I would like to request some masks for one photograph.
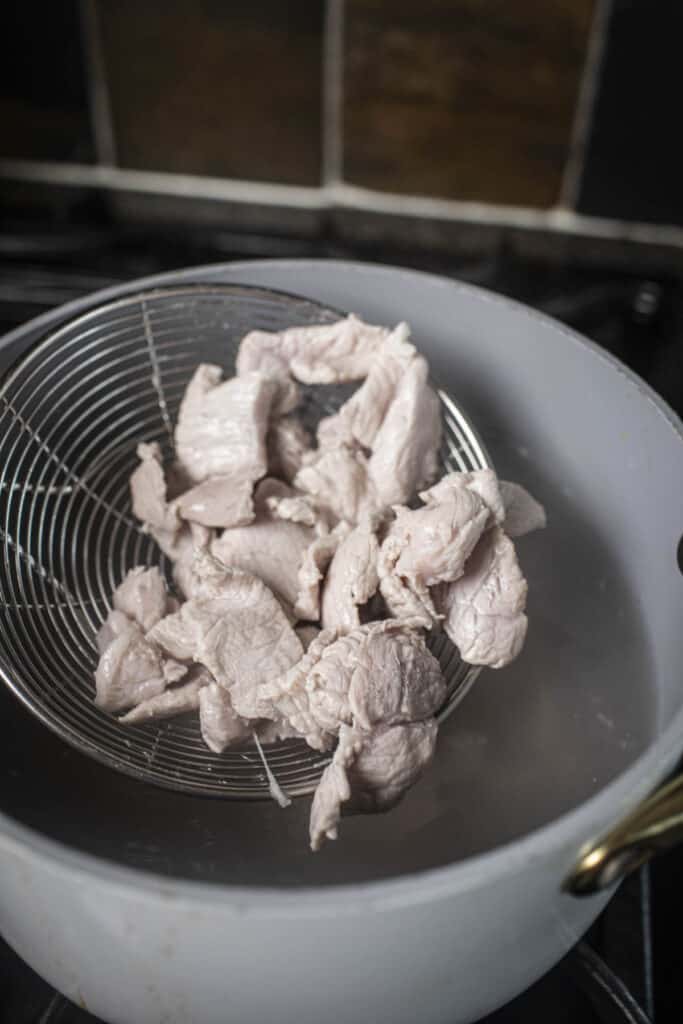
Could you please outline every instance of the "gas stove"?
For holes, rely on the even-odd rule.
[[[649,382],[679,414],[683,414],[683,283],[663,273],[646,276],[600,267],[551,262],[541,265],[524,261],[503,246],[485,258],[472,260],[365,245],[348,245],[332,238],[273,237],[207,229],[183,232],[127,227],[39,229],[22,226],[0,232],[0,334],[59,304],[125,280],[185,266],[254,258],[330,256],[405,265],[468,281],[523,301],[561,320],[613,353]],[[601,1022],[677,1022],[683,1018],[683,962],[676,925],[683,910],[683,855],[671,852],[626,881],[586,937],[536,985],[488,1019],[489,1024]],[[0,1023],[81,1024],[96,1022],[85,1007],[77,1007],[57,993],[0,941]]]

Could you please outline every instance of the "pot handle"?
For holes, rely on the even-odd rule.
[[[584,848],[578,860],[564,882],[563,889],[576,896],[590,895],[610,886],[646,862],[657,853],[666,850],[683,841],[683,772],[649,796],[632,812],[604,835]]]

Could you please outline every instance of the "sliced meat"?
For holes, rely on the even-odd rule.
[[[493,469],[487,469],[465,472],[453,472],[444,476],[438,483],[420,494],[420,498],[429,506],[438,505],[457,497],[465,489],[478,496],[491,513],[491,523],[495,522],[499,525],[503,525],[506,517],[506,511],[501,490],[501,485]]]
[[[368,476],[368,460],[360,450],[344,445],[320,451],[315,458],[298,472],[294,482],[298,489],[311,497],[320,513],[333,523],[342,520],[355,524],[364,513],[373,512],[376,504]]]
[[[409,342],[409,327],[401,322],[377,348],[377,354],[370,367],[366,379],[337,413],[322,420],[318,428],[318,440],[321,447],[335,447],[342,443],[359,444],[366,448],[371,448],[387,411],[396,394],[398,384],[402,376],[416,355],[416,349]]]
[[[438,468],[438,454],[441,436],[440,405],[437,397],[428,384],[428,367],[425,360],[418,356],[412,362],[400,379],[396,392],[374,441],[368,467],[369,484],[381,507],[407,503],[415,493],[432,482]]]
[[[124,580],[114,592],[112,599],[114,608],[138,624],[145,633],[167,614],[169,599],[166,583],[157,567],[147,568],[140,566],[130,570]]]
[[[402,682],[396,691],[396,674],[409,688],[416,677],[413,667],[416,659],[440,674],[438,666],[415,628],[415,623],[386,620],[365,625],[343,636],[337,636],[335,631],[323,630],[297,665],[280,679],[261,688],[259,694],[264,706],[270,701],[272,709],[265,717],[286,720],[314,749],[329,750],[342,724],[353,724],[355,709],[367,719],[371,712],[364,709],[359,690],[368,684],[368,672],[378,674],[372,688],[387,692],[387,708],[392,700],[391,695],[402,690]],[[430,686],[425,687],[420,682],[420,689],[425,691],[425,696],[415,695],[404,713],[402,704],[393,704],[389,720],[401,720],[405,713],[417,714],[414,708],[428,706],[435,699]]]
[[[175,432],[176,451],[180,467],[191,481],[198,483],[210,477],[235,475],[241,480],[250,479],[254,481],[265,475],[268,468],[265,441],[274,391],[274,384],[259,373],[250,373],[223,381],[221,368],[210,364],[200,364],[190,381],[181,404]]]
[[[179,681],[187,671],[187,667],[161,655],[157,647],[146,638],[136,623],[129,620],[127,628],[117,618],[114,638],[103,650],[95,673],[96,691],[95,703],[104,710],[111,712],[123,711],[163,692],[169,684]],[[123,613],[111,613],[118,616]]]
[[[547,521],[545,510],[524,488],[514,482],[500,481],[500,488],[505,508],[505,533],[512,538],[520,537],[535,530],[545,528]]]
[[[112,610],[102,624],[96,635],[96,645],[99,655],[102,655],[106,649],[113,641],[117,637],[127,632],[131,626],[131,619],[123,612]]]
[[[434,716],[446,698],[446,686],[438,660],[430,652],[421,633],[415,630],[394,630],[373,633],[355,656],[353,674],[348,694],[348,702],[354,725],[368,730],[379,725],[391,725],[422,720]]]
[[[290,497],[282,497],[272,496],[268,498],[266,504],[273,518],[285,520],[316,528],[320,518],[311,499],[302,495],[294,495]]]
[[[252,497],[254,479],[249,473],[243,478],[237,474],[210,477],[186,491],[175,500],[174,505],[181,519],[190,521],[207,527],[222,528],[245,525],[254,520],[254,507]]]
[[[465,564],[490,520],[490,513],[479,496],[464,488],[454,492],[449,500],[414,510],[403,508],[396,509],[396,518],[384,543],[393,553],[393,572],[403,578],[429,587],[441,582],[450,582],[463,574]]]
[[[284,483],[268,478],[259,484],[255,492],[256,520],[248,526],[228,529],[211,544],[211,552],[227,566],[250,573],[260,578],[276,595],[292,606],[297,600],[299,588],[297,580],[298,573],[306,552],[315,538],[315,530],[302,524],[273,517],[268,507],[268,498],[273,497],[291,497],[294,492]]]
[[[247,741],[251,738],[252,726],[247,720],[239,716],[234,710],[229,692],[215,682],[211,683],[202,689],[199,695],[200,727],[203,740],[212,751],[219,754],[229,746]]]
[[[314,621],[320,619],[320,587],[330,563],[339,545],[351,529],[346,522],[341,522],[329,533],[316,537],[306,550],[299,569],[297,580],[298,590],[293,612],[301,619]]]
[[[152,720],[164,719],[197,710],[200,704],[200,691],[207,685],[208,673],[183,684],[143,701],[121,717],[119,721],[124,724],[137,724]]]
[[[336,323],[305,327],[293,327],[279,333],[256,331],[250,333],[241,342],[236,364],[239,375],[256,370],[286,379],[289,375],[306,384],[325,384],[362,379],[368,375],[377,352],[377,346],[390,334],[386,328],[368,325],[352,314]]]
[[[359,607],[369,601],[377,589],[378,583],[377,565],[379,552],[379,546],[375,532],[376,523],[372,517],[366,517],[340,543],[331,561],[322,591],[321,620],[323,628],[347,631],[360,626]]]
[[[483,535],[466,565],[464,575],[454,582],[435,588],[433,593],[437,607],[444,616],[444,628],[466,663],[500,668],[513,660],[522,648],[527,629],[527,618],[524,613],[527,591],[527,585],[518,563],[513,544],[500,527],[495,526]]]
[[[279,478],[291,484],[303,463],[305,458],[312,450],[311,438],[298,417],[291,415],[277,418],[271,424],[267,437],[268,469],[269,474]]]
[[[131,475],[130,486],[133,512],[136,517],[150,528],[159,530],[172,536],[181,528],[177,512],[167,501],[167,486],[163,466],[160,445],[155,442],[148,444],[142,443],[137,446],[137,453],[140,463]]]
[[[243,572],[223,568],[221,581],[218,568],[214,577],[193,587],[193,594],[174,615],[168,616],[155,627],[150,636],[167,651],[184,652],[192,648],[192,658],[207,668],[219,684],[230,691],[232,703],[237,713],[246,718],[270,717],[267,706],[264,714],[259,706],[257,691],[260,684],[279,678],[304,655],[301,643],[273,594],[260,579]]]
[[[348,804],[349,810],[364,811],[387,810],[394,806],[417,780],[428,763],[432,760],[436,744],[437,725],[434,719],[424,721],[377,728],[368,733],[346,726],[341,727],[339,744],[331,763],[325,770],[315,793],[310,815],[309,832],[312,851],[318,851],[326,839],[336,839],[343,804]]]
[[[171,538],[157,531],[152,531],[152,535],[163,552],[173,560],[173,579],[181,594],[186,595],[189,591],[193,563],[196,556],[208,550],[215,535],[214,531],[193,521],[184,524],[180,532]]]

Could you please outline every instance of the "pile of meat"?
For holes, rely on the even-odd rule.
[[[220,367],[200,364],[186,389],[175,430],[175,460],[165,468],[157,444],[141,444],[131,486],[134,513],[173,563],[177,597],[170,594],[157,568],[133,568],[113,595],[113,607],[98,636],[97,704],[129,724],[197,710],[204,740],[214,753],[256,737],[262,743],[302,736],[314,750],[335,751],[313,799],[310,827],[312,849],[336,835],[341,809],[374,810],[393,806],[433,756],[437,731],[436,716],[447,692],[440,668],[425,644],[425,631],[443,628],[468,663],[501,668],[520,652],[526,632],[526,586],[510,539],[544,524],[544,511],[520,486],[499,482],[492,470],[448,474],[435,484],[441,435],[439,400],[428,384],[428,365],[411,344],[405,323],[390,331],[350,316],[332,325],[247,334],[240,345],[235,376],[223,381]],[[315,444],[297,415],[299,384],[323,385],[363,380],[340,410],[319,422]]]

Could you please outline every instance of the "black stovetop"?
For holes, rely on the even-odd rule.
[[[223,230],[175,231],[74,227],[39,229],[0,229],[0,334],[63,302],[119,282],[180,267],[234,259],[328,256],[406,265],[466,280],[521,300],[560,319],[605,347],[644,377],[679,413],[683,415],[683,283],[662,273],[647,278],[616,270],[558,263],[532,264],[519,260],[502,246],[495,256],[469,262],[430,254],[341,244],[329,238],[307,239],[240,234]],[[520,997],[488,1019],[491,1024],[581,1024],[656,1021],[660,1024],[676,1024],[683,1019],[683,958],[676,924],[683,918],[683,855],[671,852],[626,881],[586,937],[556,968]],[[92,1024],[96,1018],[65,1000],[31,970],[0,939],[0,1024]]]

